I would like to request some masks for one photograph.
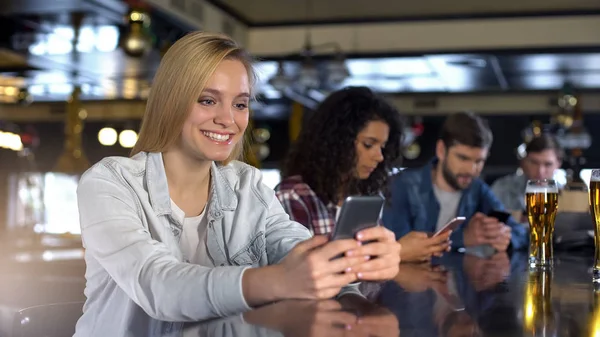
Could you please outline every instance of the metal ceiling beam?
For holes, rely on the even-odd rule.
[[[398,54],[452,52],[461,52],[477,50],[538,49],[600,46],[600,14],[584,16],[542,17],[495,19],[480,19],[453,21],[439,21],[326,25],[309,27],[314,45],[336,41],[346,53],[359,55],[378,54],[385,53],[389,55]],[[255,55],[265,58],[287,55],[303,48],[307,26],[291,26],[293,27],[250,28],[248,35],[248,49]]]
[[[395,95],[385,97],[404,115],[446,115],[458,112],[472,111],[478,114],[487,115],[543,114],[548,114],[557,108],[558,93],[554,92],[533,92],[529,93],[476,94],[421,95],[417,94]],[[582,110],[586,113],[600,113],[600,91],[595,93],[582,93],[579,97]]]

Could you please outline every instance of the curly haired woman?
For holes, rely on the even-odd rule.
[[[400,156],[401,120],[397,110],[366,87],[348,87],[332,93],[317,109],[307,125],[303,129],[284,166],[282,174],[284,178],[276,188],[277,195],[292,218],[306,226],[314,234],[329,234],[333,229],[337,212],[343,201],[348,195],[376,195],[385,188],[392,161]]]
[[[375,195],[381,193],[387,195],[388,179],[392,164],[400,155],[402,128],[400,115],[396,109],[383,99],[366,87],[348,87],[333,93],[323,101],[301,133],[284,166],[282,174],[284,178],[276,188],[276,195],[291,218],[307,227],[313,235],[328,234],[333,231],[338,213],[345,198],[350,195]],[[429,239],[443,244],[449,238],[445,235]]]

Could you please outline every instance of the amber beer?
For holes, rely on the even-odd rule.
[[[595,245],[595,254],[593,272],[593,278],[594,282],[600,282],[600,169],[594,169],[590,180],[589,189],[589,197],[590,211],[595,223],[594,229]]]
[[[529,261],[530,267],[548,267],[552,266],[553,254],[553,236],[555,219],[558,208],[558,189],[556,183],[552,180],[539,180],[537,181],[529,181],[526,190],[526,209],[530,226],[530,240]]]

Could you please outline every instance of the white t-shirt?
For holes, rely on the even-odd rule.
[[[436,230],[441,229],[445,224],[458,215],[457,213],[459,204],[461,197],[461,191],[449,192],[439,189],[434,183],[433,187],[434,193],[438,201],[440,207],[439,214],[437,221]]]
[[[182,210],[171,200],[171,204],[173,215],[179,222],[183,224],[183,229],[180,240],[180,249],[182,250],[184,261],[188,263],[197,264],[208,267],[214,267],[214,265],[206,247],[206,241],[208,226],[205,208],[200,215],[192,217],[185,217],[185,212]]]
[[[206,246],[206,235],[208,230],[206,212],[206,207],[200,215],[192,217],[185,217],[185,212],[182,210],[171,200],[172,215],[183,225],[183,229],[179,244],[182,251],[185,263],[197,264],[208,267],[215,267],[209,255]],[[195,337],[199,336],[200,328],[198,324],[185,323],[183,329],[183,337]]]

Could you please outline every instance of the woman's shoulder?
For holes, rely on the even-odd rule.
[[[235,193],[252,192],[262,197],[266,197],[273,194],[273,189],[269,188],[263,181],[263,176],[261,171],[255,167],[240,161],[233,161],[225,165],[215,163],[213,168],[215,168],[217,173],[214,181],[215,185],[224,186],[230,191]]]
[[[283,178],[280,182],[275,188],[275,192],[282,193],[289,192],[293,191],[299,195],[314,194],[314,192],[310,186],[304,182],[303,178],[299,175],[293,175],[295,176],[290,176]]]
[[[112,177],[116,178],[120,175],[130,174],[134,175],[139,175],[144,173],[146,164],[146,153],[141,153],[132,157],[114,156],[105,157],[93,165],[83,173],[80,180],[86,180],[92,178],[105,178]]]
[[[93,165],[82,174],[80,181],[80,183],[84,181],[97,179],[108,180],[121,180],[120,178],[124,176],[138,176],[143,175],[145,168],[145,157],[141,155],[137,155],[133,157],[112,156],[105,157]]]
[[[134,156],[133,158],[112,156],[114,157],[105,157],[88,169],[80,178],[77,188],[78,202],[95,202],[108,196],[121,201],[133,207],[136,203],[135,200],[143,195],[148,195],[144,185],[145,161],[141,156]]]
[[[260,170],[255,167],[245,163],[241,161],[234,160],[225,165],[217,163],[214,163],[214,167],[225,180],[229,185],[234,186],[240,183],[245,183],[250,182],[255,184],[262,180],[262,174]]]

